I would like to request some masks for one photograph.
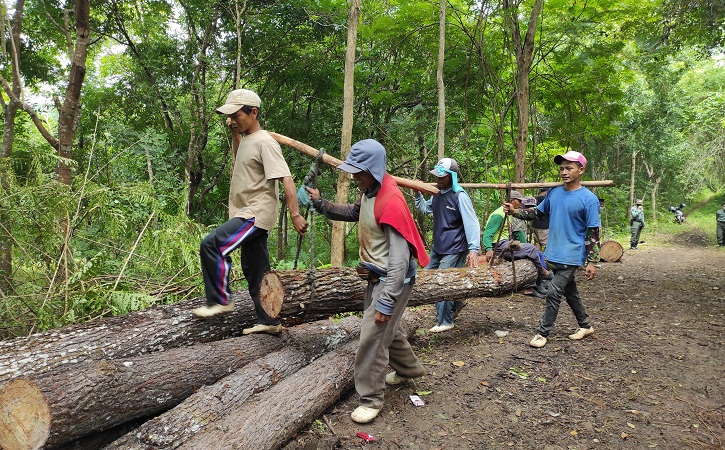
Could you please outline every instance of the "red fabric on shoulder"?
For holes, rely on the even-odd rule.
[[[401,234],[411,246],[421,268],[427,266],[430,260],[425,248],[422,238],[403,195],[393,177],[386,173],[384,177],[380,190],[377,195],[374,207],[374,215],[379,226],[385,224],[394,228],[397,232]]]

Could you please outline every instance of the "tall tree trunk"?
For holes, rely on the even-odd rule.
[[[439,17],[439,44],[438,51],[437,74],[436,74],[438,94],[438,118],[437,137],[438,159],[443,158],[445,150],[445,87],[443,74],[445,55],[446,12],[447,0],[440,0]]]
[[[345,63],[344,88],[343,120],[341,136],[341,159],[345,159],[351,146],[353,123],[354,89],[354,76],[356,45],[360,6],[360,0],[348,0],[349,7],[347,43]],[[345,247],[345,222],[334,221],[332,226],[331,247],[331,266],[340,266],[344,265]],[[339,173],[337,182],[336,203],[347,203],[349,185],[349,176],[345,173]]]
[[[74,8],[76,32],[76,39],[65,98],[59,113],[58,126],[58,153],[61,159],[56,169],[60,181],[69,186],[72,182],[72,175],[70,167],[63,161],[71,158],[71,151],[80,112],[80,100],[81,88],[85,77],[87,52],[90,41],[90,30],[89,26],[90,0],[76,0]]]
[[[15,132],[14,121],[21,104],[16,100],[22,98],[22,86],[18,71],[12,70],[12,76],[13,83],[11,88],[15,98],[10,97],[6,105],[3,101],[4,119],[4,130],[2,144],[0,151],[0,189],[7,194],[10,186],[10,158],[14,141]],[[12,238],[10,234],[10,218],[5,208],[0,208],[0,223],[4,224],[0,232],[0,295],[6,295],[14,292],[14,287],[12,269],[13,265],[12,254],[13,249]],[[10,38],[14,49],[20,42],[24,5],[24,0],[17,0],[11,27]],[[13,62],[13,67],[19,67],[18,53],[12,50],[9,55]],[[2,52],[6,50],[5,30],[2,30],[3,36]]]
[[[634,205],[635,180],[636,164],[636,159],[637,151],[633,149],[632,153],[630,173],[629,201],[629,204],[627,208],[628,212],[631,206]]]
[[[163,91],[158,85],[156,78],[135,44],[126,28],[124,21],[124,14],[121,9],[120,0],[112,0],[110,3],[110,14],[116,28],[120,34],[119,41],[128,47],[131,54],[142,69],[148,83],[152,90],[156,95],[156,100],[159,102],[163,120],[166,128],[172,134],[175,128],[171,115],[172,110],[167,101]],[[137,16],[136,21],[142,18]]]
[[[659,185],[662,179],[662,176],[657,176],[653,181],[653,185],[651,195],[651,200],[652,208],[651,217],[652,231],[656,233],[657,227],[657,207],[656,209],[657,204],[656,199],[657,201],[657,193]]]
[[[526,33],[522,42],[518,18],[518,3],[513,3],[509,0],[504,0],[504,8],[506,8],[506,21],[512,36],[513,47],[516,57],[516,99],[518,110],[517,124],[518,129],[516,136],[515,177],[515,182],[523,182],[525,174],[525,158],[528,140],[529,104],[529,74],[533,57],[535,31],[539,15],[543,6],[543,0],[536,0],[530,15]]]
[[[661,176],[655,177],[655,166],[647,162],[649,161],[643,159],[643,165],[649,179],[652,183],[651,198],[651,208],[652,212],[650,221],[653,229],[656,228],[656,192],[658,187],[661,180]]]
[[[216,16],[211,19],[205,28],[201,37],[196,36],[193,20],[187,11],[187,25],[190,35],[197,45],[193,60],[197,61],[192,77],[190,89],[192,102],[191,109],[190,133],[185,164],[185,174],[188,187],[186,209],[188,215],[193,215],[199,206],[200,200],[197,195],[203,179],[205,168],[203,162],[202,153],[208,143],[209,121],[207,99],[207,82],[206,71],[208,62],[207,51],[210,46],[216,32]]]
[[[242,18],[247,10],[247,0],[242,0],[242,4],[240,9],[240,0],[234,0],[234,11],[236,38],[236,58],[235,73],[233,85],[233,89],[238,89],[241,83],[241,64],[242,28]]]

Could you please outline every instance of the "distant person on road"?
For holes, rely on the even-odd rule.
[[[722,208],[716,211],[716,215],[717,229],[716,228],[718,244],[721,248],[725,246],[725,203],[723,203]]]
[[[643,201],[639,198],[631,208],[630,213],[630,226],[631,234],[630,245],[630,249],[636,249],[639,242],[641,230],[645,227],[645,222],[643,210]]]
[[[283,328],[279,320],[268,316],[260,303],[260,289],[263,276],[270,269],[267,245],[268,232],[275,224],[278,199],[278,181],[282,181],[288,208],[296,231],[301,234],[306,232],[307,223],[300,214],[294,181],[279,145],[259,124],[261,100],[255,92],[245,89],[237,89],[228,94],[225,104],[215,110],[220,114],[225,115],[232,134],[234,162],[228,198],[228,221],[215,229],[202,240],[200,247],[200,255],[207,305],[191,310],[194,316],[204,318],[234,310],[229,284],[231,269],[231,251],[241,248],[241,265],[254,305],[258,324],[243,330],[243,334],[260,333],[279,334]]]
[[[555,322],[563,294],[575,315],[579,328],[568,337],[573,340],[580,340],[594,332],[577,289],[575,278],[577,268],[585,264],[585,277],[592,280],[597,274],[595,263],[599,260],[600,230],[599,202],[597,196],[580,183],[587,164],[586,158],[580,152],[570,151],[565,154],[556,156],[553,161],[559,165],[559,172],[564,185],[552,189],[542,203],[532,210],[520,210],[511,203],[504,203],[505,212],[524,219],[531,219],[543,213],[548,213],[550,222],[550,231],[548,243],[544,253],[549,269],[553,271],[553,277],[546,292],[546,305],[536,334],[529,344],[533,347],[539,348],[544,346]]]
[[[427,200],[418,192],[415,202],[417,208],[422,214],[433,214],[433,243],[430,263],[425,267],[429,269],[441,269],[463,267],[477,267],[480,248],[480,225],[470,198],[466,191],[459,184],[460,175],[457,160],[450,158],[441,158],[431,172],[436,177],[439,194]],[[466,304],[461,301],[442,301],[436,302],[437,324],[428,331],[436,333],[447,331],[454,328],[454,320],[458,313]]]

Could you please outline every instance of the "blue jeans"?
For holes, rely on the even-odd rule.
[[[466,258],[468,251],[455,254],[445,255],[439,254],[431,250],[430,258],[430,262],[425,269],[441,269],[465,267],[466,263]],[[436,303],[437,317],[437,325],[449,325],[453,324],[453,314],[454,308],[462,306],[463,302],[455,301],[439,301]]]

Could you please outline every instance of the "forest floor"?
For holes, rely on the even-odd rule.
[[[386,390],[386,406],[372,425],[356,425],[348,417],[357,404],[357,395],[351,392],[284,448],[291,449],[341,448],[424,449],[533,448],[550,449],[619,448],[722,448],[725,444],[725,346],[725,250],[703,246],[695,236],[676,236],[679,246],[641,244],[640,250],[626,251],[622,263],[601,263],[598,278],[590,282],[578,275],[578,285],[596,333],[582,341],[570,341],[567,337],[577,326],[568,306],[563,302],[554,332],[545,348],[535,349],[527,346],[543,308],[543,300],[521,295],[470,300],[458,318],[455,330],[440,334],[428,334],[434,315],[430,306],[431,323],[422,323],[413,345],[429,373],[412,384]],[[419,392],[426,406],[414,407],[407,396]],[[355,432],[365,432],[376,437],[376,442],[364,443]],[[510,332],[503,338],[496,337],[495,330]]]

